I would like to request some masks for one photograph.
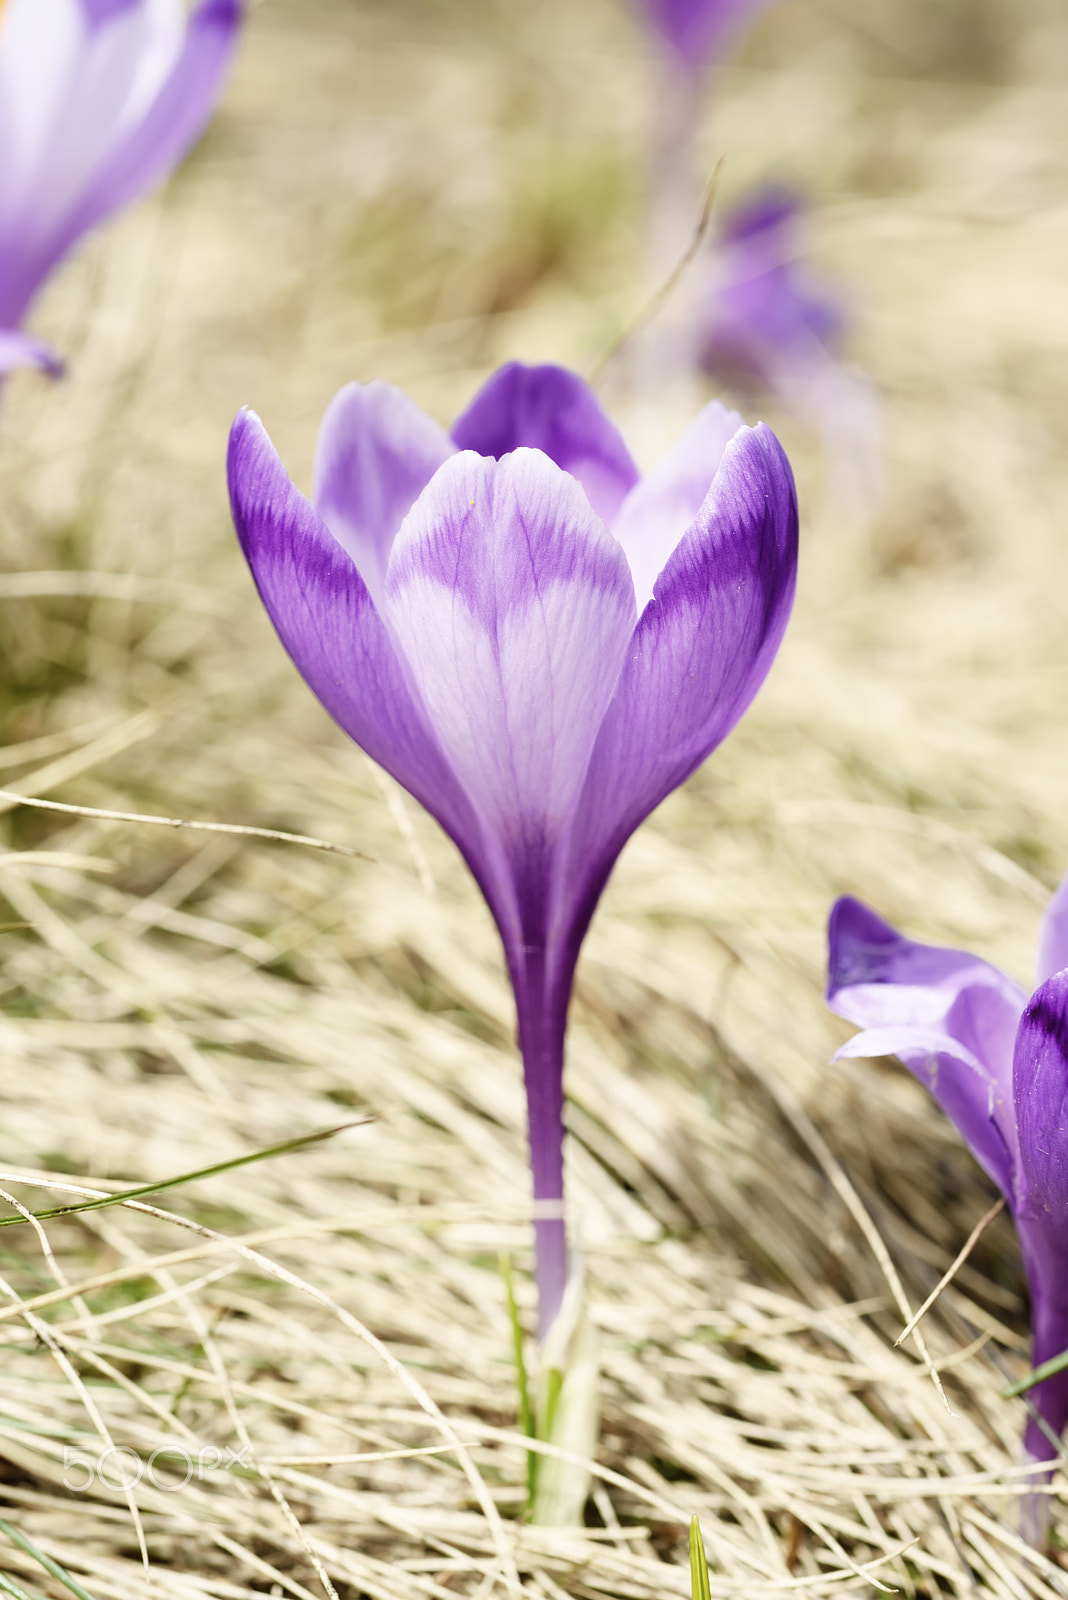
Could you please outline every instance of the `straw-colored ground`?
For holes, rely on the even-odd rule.
[[[893,1342],[994,1198],[950,1126],[892,1063],[827,1064],[845,1030],[821,1004],[824,917],[837,892],[859,892],[916,935],[968,945],[1027,978],[1042,904],[1068,862],[1068,32],[1057,0],[785,4],[769,11],[710,101],[703,154],[727,153],[724,193],[770,171],[801,177],[814,193],[813,255],[848,283],[859,322],[853,350],[885,401],[885,497],[870,518],[827,481],[804,421],[771,413],[797,466],[804,512],[802,589],[786,647],[758,704],[724,749],[631,842],[600,909],[580,969],[569,1064],[571,1203],[584,1245],[603,1362],[603,1425],[588,1529],[558,1534],[522,1525],[524,1464],[499,1253],[512,1254],[524,1316],[531,1313],[522,1107],[509,997],[491,924],[451,845],[331,725],[296,678],[262,615],[230,531],[221,466],[231,414],[253,402],[305,486],[319,414],[343,380],[384,376],[448,420],[500,358],[563,359],[586,370],[642,300],[641,177],[651,71],[637,29],[614,2],[267,0],[252,13],[239,68],[210,136],[176,181],[72,260],[43,300],[36,325],[72,353],[68,385],[21,376],[6,386],[0,442],[2,784],[71,803],[297,830],[356,847],[361,857],[9,809],[0,875],[3,933],[0,1187],[38,1209],[49,1200],[30,1170],[65,1194],[152,1182],[369,1112],[376,1120],[323,1143],[158,1197],[174,1217],[107,1209],[47,1226],[48,1254],[27,1225],[2,1235],[0,1292],[13,1303],[64,1287],[41,1312],[2,1313],[0,1513],[95,1597],[339,1596],[686,1595],[685,1523],[701,1514],[716,1596],[855,1593],[1063,1595],[1068,1576],[1015,1535],[1023,1404],[998,1395],[1026,1366],[1026,1315],[1015,1239],[1002,1216],[922,1325],[928,1354]],[[646,459],[671,428],[614,379],[605,390]],[[0,1531],[0,1570],[33,1595],[70,1593]],[[129,1499],[113,1484],[166,1447]]]

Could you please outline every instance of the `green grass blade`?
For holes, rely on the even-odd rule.
[[[15,1526],[0,1517],[0,1530],[16,1545],[40,1565],[42,1569],[71,1592],[79,1600],[96,1600],[93,1596],[56,1561],[38,1548],[30,1539]]]
[[[1027,1391],[1048,1378],[1055,1376],[1068,1369],[1068,1349],[1059,1355],[1042,1364],[1003,1390],[1001,1398],[1013,1398]]]
[[[544,1417],[543,1424],[545,1441],[551,1440],[553,1427],[564,1382],[564,1373],[556,1368],[550,1368],[546,1376]]]
[[[500,1257],[500,1266],[505,1285],[509,1315],[511,1323],[519,1405],[519,1415],[524,1434],[529,1438],[537,1438],[536,1426],[525,1359],[523,1334],[514,1289],[514,1283],[510,1258],[502,1253]],[[536,1452],[527,1451],[528,1504],[533,1505],[536,1488],[536,1477],[539,1458]]]
[[[35,1219],[42,1221],[121,1204],[127,1201],[142,1198],[278,1156],[329,1139],[350,1128],[362,1125],[371,1118],[361,1118],[339,1125],[294,1138],[266,1148],[197,1170],[93,1199],[31,1213]],[[20,1215],[0,1217],[0,1227],[24,1224],[27,1219]]]
[[[29,1593],[4,1574],[0,1572],[0,1593],[11,1596],[13,1600],[35,1600]]]
[[[711,1600],[709,1576],[706,1555],[698,1518],[695,1514],[691,1520],[689,1535],[689,1548],[692,1595],[692,1600]]]

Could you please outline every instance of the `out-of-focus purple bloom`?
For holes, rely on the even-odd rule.
[[[697,363],[718,381],[748,395],[773,394],[820,431],[839,480],[856,486],[863,503],[877,495],[880,476],[880,419],[878,401],[870,383],[840,359],[847,317],[840,292],[801,260],[799,233],[806,206],[800,195],[783,185],[766,185],[751,193],[725,220],[710,275],[695,311]]]
[[[19,347],[11,342],[40,287],[55,266],[85,232],[163,178],[187,151],[209,117],[233,52],[245,0],[203,0],[189,16],[182,0],[2,0],[0,7],[0,325],[10,366]]]
[[[702,364],[713,374],[748,389],[771,391],[794,386],[800,375],[839,357],[845,321],[840,296],[799,259],[798,230],[806,206],[800,196],[786,187],[768,185],[752,193],[728,216],[720,235],[716,276],[705,306],[700,335]]]
[[[768,4],[770,0],[637,0],[640,9],[650,24],[678,59],[689,69],[698,69],[721,57],[732,39],[744,25]]]
[[[701,412],[666,459],[643,478],[590,388],[563,368],[510,365],[497,371],[448,435],[400,391],[380,383],[343,388],[323,418],[310,502],[291,484],[257,416],[242,412],[231,433],[228,480],[237,531],[267,611],[300,673],[341,727],[430,811],[458,845],[487,899],[501,933],[516,998],[525,1075],[535,1199],[558,1213],[535,1221],[540,1325],[546,1333],[560,1305],[568,1271],[563,1221],[562,1078],[566,1016],[580,944],[611,868],[632,831],[722,740],[744,712],[772,663],[791,607],[796,567],[797,511],[790,467],[775,437],[714,403]]]
[[[828,1002],[833,1010],[865,1029],[838,1052],[840,1057],[896,1055],[931,1093],[958,1129],[974,1155],[1005,1196],[1017,1227],[1031,1298],[1034,1366],[1068,1350],[1068,878],[1064,879],[1045,915],[1040,945],[1036,989],[1030,998],[1020,986],[983,960],[958,951],[911,942],[855,899],[839,899],[830,917]],[[1065,1370],[1030,1390],[1036,1411],[1025,1433],[1025,1449],[1034,1462],[1052,1460],[1068,1416],[1068,1374]]]

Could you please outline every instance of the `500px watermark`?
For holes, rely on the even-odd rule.
[[[193,1478],[201,1482],[208,1473],[238,1469],[251,1470],[251,1463],[245,1460],[247,1446],[237,1452],[227,1447],[205,1446],[195,1454],[179,1446],[160,1447],[145,1459],[133,1447],[113,1445],[96,1454],[77,1447],[65,1446],[63,1458],[63,1485],[70,1492],[86,1492],[97,1483],[113,1491],[129,1491],[145,1479],[159,1491],[180,1492]]]

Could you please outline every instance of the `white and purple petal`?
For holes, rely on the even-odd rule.
[[[655,583],[673,552],[696,519],[709,492],[730,439],[744,426],[742,417],[714,400],[692,421],[670,452],[633,487],[612,523],[612,530],[624,549],[633,574],[639,611],[651,600]]]
[[[204,0],[188,19],[180,0],[5,0],[0,17],[0,324],[17,325],[50,270],[88,228],[162,178],[184,154],[207,120],[233,51],[244,0]]]
[[[974,1157],[1003,1192],[1011,1207],[1015,1201],[1015,1179],[1013,1153],[1002,1131],[1006,1126],[1004,1116],[1000,1121],[995,1117],[999,1088],[983,1064],[954,1037],[922,1026],[885,1024],[858,1033],[836,1052],[834,1060],[895,1056],[929,1092],[962,1137]]]
[[[449,764],[501,855],[499,867],[510,879],[520,923],[532,933],[544,934],[547,893],[571,827],[595,740],[637,620],[633,586],[625,558],[574,479],[537,450],[519,449],[498,461],[465,451],[442,465],[405,521],[394,543],[386,578],[384,610]]]
[[[439,466],[456,450],[445,432],[402,391],[380,381],[365,385],[353,383],[343,388],[327,408],[319,433],[313,477],[313,501],[332,534],[353,559],[376,604],[380,603],[385,573],[394,538],[402,522]]]
[[[86,190],[66,226],[64,248],[94,224],[159,183],[182,158],[204,129],[230,68],[245,7],[245,0],[202,0],[188,22],[180,51],[139,120],[121,130],[122,136]]]
[[[317,511],[291,483],[257,415],[243,411],[233,424],[228,459],[228,479],[235,526],[259,592],[282,642],[304,680],[342,729],[435,815],[475,866],[479,855],[479,829],[468,802],[426,722],[406,670],[354,564],[324,524]]]
[[[798,528],[796,499],[790,467],[774,435],[761,424],[733,435],[700,513],[671,556],[636,627],[617,688],[604,719],[587,775],[572,845],[569,872],[575,886],[567,941],[576,950],[617,854],[638,824],[703,762],[743,715],[769,670],[785,629],[795,590]]]
[[[528,366],[514,361],[501,367],[486,383],[454,425],[450,433],[457,448],[496,458],[522,447],[536,448],[581,482],[596,514],[609,526],[640,474],[617,428],[606,415],[595,393],[580,377],[555,365]]]
[[[993,966],[965,952],[912,942],[863,904],[849,897],[837,901],[828,923],[829,965],[827,1001],[832,1010],[864,1029],[865,1053],[896,1054],[928,1089],[959,1130],[977,1160],[1002,1189],[1011,1205],[1016,1205],[1017,1145],[1012,1099],[1012,1060],[1017,1028],[1026,999],[1023,990]],[[860,1040],[845,1047],[844,1054],[861,1054]]]

